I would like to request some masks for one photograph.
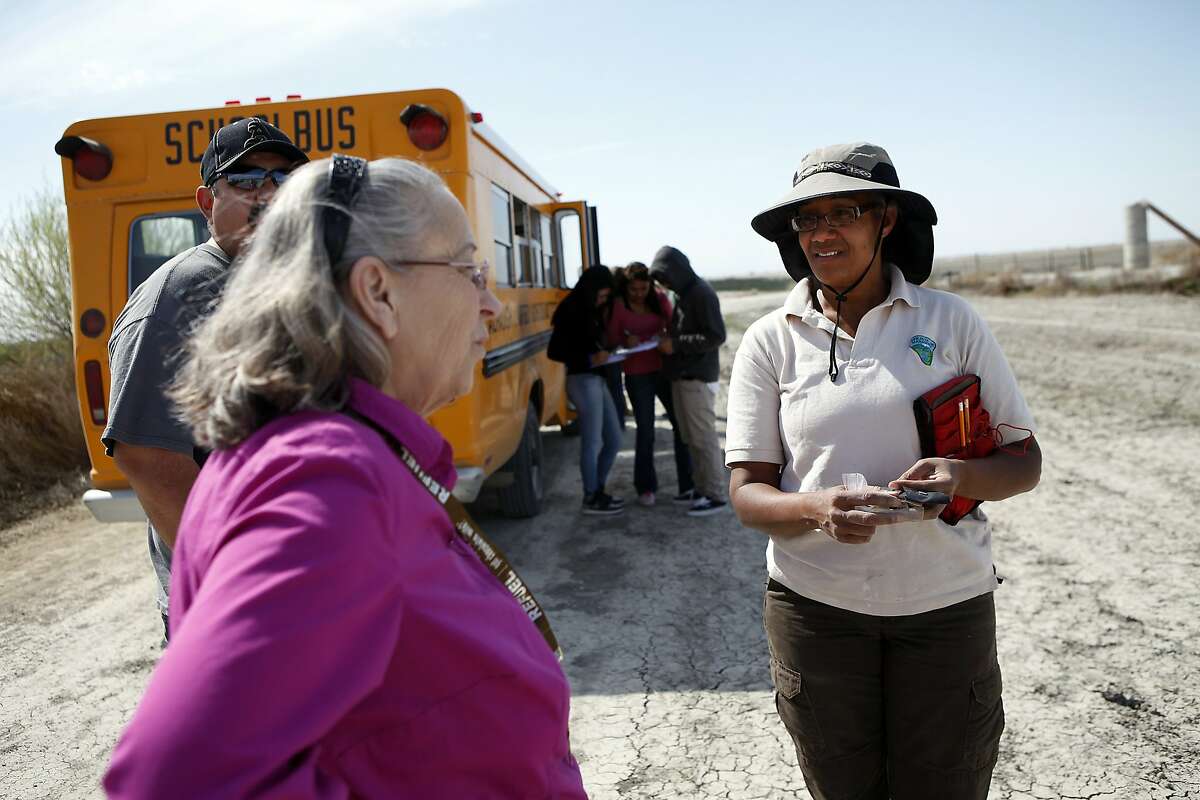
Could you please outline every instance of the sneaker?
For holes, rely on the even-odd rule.
[[[651,507],[655,505],[656,500],[655,493],[650,491],[639,494],[637,501],[642,507]]]
[[[721,512],[728,504],[724,501],[717,500],[704,496],[700,496],[695,500],[690,509],[686,512],[688,516],[694,517],[707,516]]]
[[[586,515],[615,515],[623,512],[623,507],[613,505],[609,497],[601,492],[597,492],[590,495],[585,495],[582,506],[582,512]]]
[[[697,493],[693,488],[685,492],[682,492],[674,496],[672,502],[677,505],[692,505],[698,497]]]
[[[625,502],[623,498],[618,496],[613,496],[608,494],[602,490],[601,490],[596,493],[605,499],[612,506],[616,508],[622,508],[625,506]]]

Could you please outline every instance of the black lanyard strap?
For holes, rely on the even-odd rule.
[[[389,431],[371,419],[351,409],[344,409],[344,413],[377,432],[397,455],[400,460],[446,511],[458,536],[470,546],[481,561],[505,587],[538,629],[554,654],[561,662],[563,654],[542,607],[498,546],[489,540],[458,499],[422,468],[410,451]]]

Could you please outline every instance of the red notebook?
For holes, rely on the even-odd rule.
[[[981,406],[981,380],[977,375],[969,374],[956,377],[921,395],[914,403],[914,410],[923,458],[937,457],[961,459],[983,458],[997,448],[988,412]],[[976,508],[982,501],[955,495],[939,516],[943,520],[952,526]]]

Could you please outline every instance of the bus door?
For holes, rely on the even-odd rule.
[[[561,288],[572,288],[584,269],[600,263],[598,228],[596,208],[583,201],[568,201],[538,205],[538,210],[552,220],[551,229],[556,278],[553,284]]]
[[[600,263],[598,231],[596,209],[583,201],[569,201],[538,205],[538,210],[550,220],[552,251],[547,268],[547,284],[564,289],[572,288],[584,269]],[[551,406],[554,411],[553,419],[564,425],[575,418],[575,410],[563,390],[558,403]],[[555,275],[551,281],[550,274]]]

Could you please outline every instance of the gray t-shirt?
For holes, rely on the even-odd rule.
[[[181,253],[165,263],[134,291],[115,323],[108,345],[111,379],[108,421],[101,438],[110,456],[116,443],[155,447],[191,455],[201,466],[208,454],[195,445],[186,426],[174,416],[173,408],[163,392],[174,378],[182,356],[187,335],[214,309],[227,276],[230,259],[212,239]],[[159,583],[158,603],[163,614],[167,614],[171,550],[148,523],[149,554]]]

